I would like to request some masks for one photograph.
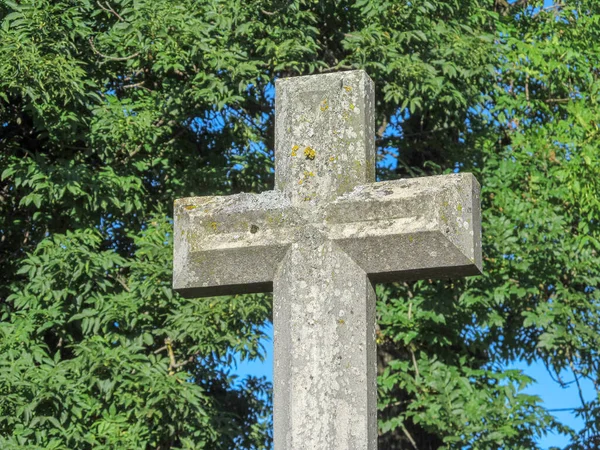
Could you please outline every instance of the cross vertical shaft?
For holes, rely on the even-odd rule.
[[[375,450],[377,444],[376,397],[375,292],[367,274],[327,236],[322,228],[325,206],[332,200],[359,185],[373,182],[375,173],[374,124],[374,99],[372,82],[364,72],[348,72],[315,77],[303,77],[278,81],[276,103],[276,188],[284,193],[313,226],[304,229],[283,260],[274,278],[274,439],[276,449]]]

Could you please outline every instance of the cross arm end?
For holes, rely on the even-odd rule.
[[[290,243],[290,230],[298,223],[293,210],[282,195],[274,190],[260,194],[240,194],[228,196],[198,197],[180,199],[175,202],[174,217],[174,253],[173,288],[185,297],[199,297],[271,291],[274,274]]]
[[[428,278],[445,278],[481,274],[481,230],[480,187],[473,175],[466,173],[382,182],[361,186],[336,200],[329,209],[327,217],[331,238],[363,268],[373,281],[395,281]]]

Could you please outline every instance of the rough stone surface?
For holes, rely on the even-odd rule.
[[[365,272],[333,242],[322,235],[307,228],[302,241],[292,244],[277,273],[274,285],[274,325],[275,359],[274,363],[275,399],[274,433],[276,449],[376,449],[377,437],[376,419],[375,296],[374,289]]]
[[[473,275],[481,270],[479,185],[470,173],[375,183],[374,112],[373,83],[363,71],[356,71],[278,80],[276,84],[276,190],[257,194],[177,199],[175,206],[174,288],[186,296],[208,296],[274,290],[274,429],[275,449],[350,449],[373,450],[377,448],[376,387],[375,304],[374,282],[408,279]]]
[[[374,96],[373,83],[363,70],[276,80],[275,171],[275,188],[287,194],[297,206],[313,209],[316,202],[321,204],[351,190],[357,185],[375,182]]]

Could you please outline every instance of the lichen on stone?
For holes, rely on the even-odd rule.
[[[292,157],[296,157],[297,155],[297,151],[299,148],[299,146],[297,145],[293,145],[292,148],[291,155]]]
[[[310,160],[314,160],[316,156],[316,151],[312,148],[309,146],[307,146],[304,150],[304,154],[306,158]]]

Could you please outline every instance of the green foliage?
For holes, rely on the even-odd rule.
[[[361,1],[202,0],[0,1],[0,448],[268,448],[270,444],[270,385],[261,379],[236,380],[229,372],[234,352],[245,358],[262,358],[262,326],[270,320],[270,298],[263,295],[184,300],[171,290],[171,203],[176,197],[264,190],[272,187],[273,108],[272,81],[278,77],[354,68],[365,68],[377,84],[378,154],[397,157],[398,169],[380,169],[381,179],[470,170],[482,181],[485,275],[471,279],[379,285],[380,448],[533,449],[537,437],[552,429],[571,433],[573,449],[599,446],[599,399],[582,399],[578,411],[587,427],[578,434],[557,423],[536,398],[521,392],[532,380],[521,372],[503,369],[514,359],[543,362],[560,383],[589,381],[599,386],[600,314],[597,288],[600,283],[599,126],[600,6],[595,0],[567,0],[542,10],[542,1],[465,0]]]
[[[261,334],[254,325],[264,319],[269,306],[263,297],[244,302],[239,298],[218,301],[211,299],[188,302],[174,295],[170,289],[171,267],[171,245],[166,240],[172,225],[163,217],[156,217],[134,239],[135,251],[131,258],[124,258],[113,250],[102,250],[103,238],[97,230],[86,229],[54,235],[41,241],[34,252],[24,258],[18,271],[28,280],[5,299],[12,310],[4,313],[4,319],[11,319],[0,326],[3,359],[0,365],[2,448],[10,448],[35,443],[41,448],[152,448],[161,447],[196,448],[200,446],[245,447],[260,446],[265,440],[264,420],[268,405],[261,400],[267,394],[265,381],[250,379],[238,388],[220,365],[234,350],[256,358]]]

